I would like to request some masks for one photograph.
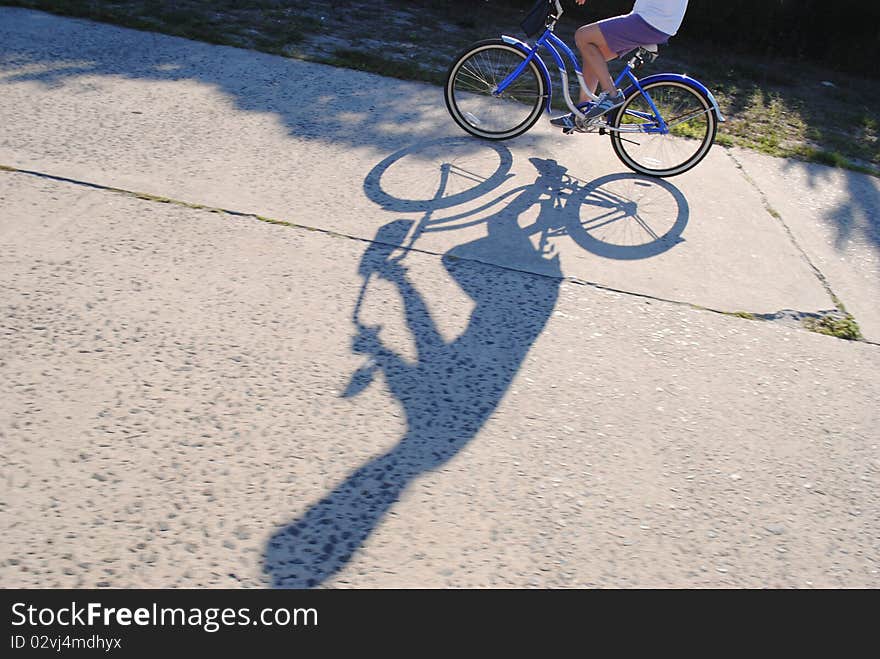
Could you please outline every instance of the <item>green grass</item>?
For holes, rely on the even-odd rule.
[[[841,309],[843,316],[835,315],[828,315],[816,318],[806,318],[801,321],[803,327],[809,331],[846,340],[859,341],[863,338],[859,325],[853,316]],[[762,320],[762,317],[750,312],[738,311],[736,312],[722,312],[726,315],[752,321]]]
[[[859,325],[851,315],[847,314],[842,318],[826,316],[819,319],[807,319],[803,321],[806,328],[811,331],[825,335],[848,340],[861,340],[863,337]]]

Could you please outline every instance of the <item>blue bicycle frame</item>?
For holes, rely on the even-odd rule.
[[[555,22],[562,13],[560,2],[556,0],[557,13],[533,47],[523,41],[507,35],[502,35],[502,40],[518,49],[527,56],[494,90],[494,95],[499,96],[534,62],[539,68],[547,85],[546,110],[551,111],[552,91],[551,76],[545,63],[537,53],[543,47],[553,56],[560,73],[564,98],[567,106],[574,114],[583,119],[585,114],[572,100],[569,91],[568,71],[563,55],[570,61],[577,77],[580,88],[589,99],[597,100],[596,96],[587,88],[578,59],[566,43],[554,34]],[[644,86],[654,82],[677,82],[693,88],[706,98],[719,122],[725,121],[718,104],[712,93],[700,82],[686,75],[664,73],[650,76],[641,81],[632,73],[638,59],[632,57],[614,82],[618,89],[626,79],[630,84],[623,92],[628,97],[637,90],[645,100],[653,114],[627,109],[626,114],[641,119],[646,123],[620,125],[616,128],[607,128],[620,132],[634,132],[654,134],[668,134],[671,130]]]
[[[549,71],[543,61],[538,55],[538,51],[542,48],[546,49],[553,57],[560,73],[565,101],[571,111],[583,119],[584,113],[574,103],[570,97],[568,81],[568,70],[560,51],[568,58],[577,76],[579,84],[589,98],[597,98],[586,86],[577,58],[570,48],[548,28],[535,43],[534,47],[530,47],[527,43],[506,35],[501,36],[504,41],[522,50],[527,56],[519,66],[498,85],[494,95],[501,95],[524,71],[533,60],[540,68],[548,85],[548,93],[546,109],[549,113],[551,107],[552,89]],[[667,134],[669,129],[654,102],[644,90],[638,78],[633,74],[631,65],[628,63],[615,81],[615,86],[619,88],[626,79],[644,96],[654,115],[627,110],[627,112],[654,124],[640,124],[639,132]]]

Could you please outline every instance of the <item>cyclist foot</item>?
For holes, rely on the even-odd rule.
[[[582,132],[581,126],[578,125],[577,118],[573,113],[569,113],[569,114],[554,118],[550,120],[550,124],[561,128],[566,135],[576,131]],[[588,108],[593,103],[589,102],[583,102],[576,105],[580,110],[586,112]]]
[[[596,103],[586,114],[586,120],[591,120],[596,119],[623,105],[625,100],[624,94],[620,90],[616,90],[616,95],[610,96],[607,92],[603,92]]]
[[[576,123],[576,116],[572,113],[554,118],[550,120],[551,125],[562,128],[564,133],[569,133],[579,129]]]

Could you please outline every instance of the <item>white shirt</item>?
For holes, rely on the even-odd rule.
[[[639,15],[654,28],[668,35],[672,36],[676,34],[682,23],[684,15],[688,5],[688,0],[636,0],[632,12]]]

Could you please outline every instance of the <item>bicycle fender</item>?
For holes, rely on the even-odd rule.
[[[551,111],[552,89],[551,77],[548,68],[541,58],[536,53],[532,59],[536,63],[544,78],[545,83],[547,86],[547,98],[545,102],[545,109],[548,113]],[[502,35],[501,38],[505,43],[515,47],[524,53],[529,54],[532,49],[528,43],[514,37],[507,35]]]
[[[714,96],[709,89],[697,80],[686,75],[680,74],[661,73],[639,79],[640,85],[647,85],[656,82],[679,82],[691,86],[701,93],[711,104],[715,112],[718,121],[722,122],[726,121]],[[637,90],[635,85],[631,85],[624,92],[626,96]]]

